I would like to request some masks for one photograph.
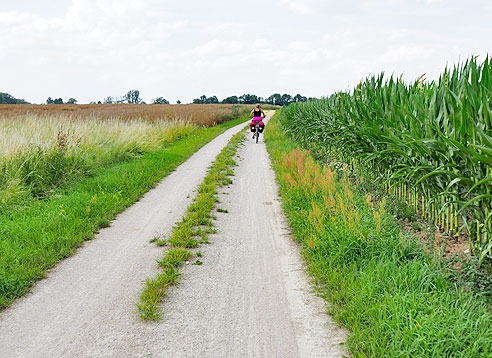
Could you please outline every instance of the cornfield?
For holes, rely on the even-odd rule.
[[[406,201],[425,217],[451,236],[467,235],[472,249],[482,263],[485,258],[492,258],[492,212],[491,207],[492,155],[492,62],[488,57],[481,64],[474,58],[444,71],[438,81],[426,82],[422,77],[411,84],[405,84],[401,78],[385,78],[384,74],[368,77],[349,93],[336,93],[327,98],[306,103],[293,104],[283,110],[282,123],[285,129],[302,143],[323,153],[351,165],[352,169],[363,172],[389,192]]]

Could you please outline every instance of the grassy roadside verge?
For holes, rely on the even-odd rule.
[[[140,317],[145,320],[157,320],[162,316],[158,306],[169,286],[173,285],[181,275],[179,271],[185,261],[189,260],[193,255],[191,248],[196,248],[199,244],[208,242],[207,235],[215,232],[212,221],[213,217],[210,213],[217,201],[217,189],[231,183],[230,177],[233,173],[232,166],[236,165],[234,157],[240,144],[244,139],[244,132],[242,131],[232,138],[227,145],[219,154],[209,169],[205,178],[197,190],[198,194],[192,204],[188,207],[187,212],[180,222],[176,224],[168,238],[164,240],[155,240],[158,245],[170,245],[162,259],[157,262],[163,271],[155,278],[147,280],[138,305]]]
[[[343,174],[335,173],[315,161],[308,152],[298,148],[298,144],[288,137],[276,118],[270,121],[265,134],[265,140],[274,165],[285,211],[296,239],[301,243],[310,274],[320,286],[323,297],[331,303],[331,314],[352,332],[347,343],[353,357],[492,357],[492,316],[490,309],[482,298],[453,284],[449,273],[439,260],[426,253],[415,239],[403,237],[393,217],[385,212],[385,203],[375,204],[370,196],[364,197],[357,192]]]
[[[106,168],[95,169],[91,177],[81,178],[55,190],[46,200],[35,200],[15,209],[0,212],[0,309],[7,307],[17,298],[26,293],[36,280],[44,277],[46,270],[52,267],[61,260],[73,254],[78,246],[85,240],[92,239],[99,228],[108,226],[111,219],[138,200],[142,195],[209,141],[233,126],[244,122],[247,118],[240,118],[215,127],[203,128],[157,151],[145,154],[140,157],[116,164]]]

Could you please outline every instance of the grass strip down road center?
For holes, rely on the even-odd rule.
[[[195,248],[201,243],[208,243],[207,235],[214,232],[211,212],[218,200],[217,195],[217,188],[233,183],[230,178],[233,174],[232,167],[236,165],[234,157],[240,144],[245,140],[244,131],[240,132],[233,136],[227,145],[218,155],[209,169],[205,178],[197,190],[198,195],[194,199],[192,204],[188,207],[186,215],[174,226],[168,239],[154,239],[157,245],[170,245],[162,259],[157,262],[163,271],[156,278],[147,280],[138,305],[140,317],[145,320],[158,320],[161,316],[159,305],[169,287],[177,281],[181,274],[179,271],[185,261],[189,260],[193,254],[190,248]],[[197,259],[196,263],[201,263]]]
[[[341,170],[337,173],[315,161],[308,151],[300,149],[295,141],[289,137],[276,116],[271,120],[265,131],[265,140],[274,165],[284,209],[295,238],[302,245],[309,272],[320,287],[322,295],[331,305],[330,312],[336,320],[352,332],[347,343],[353,357],[492,357],[492,314],[484,299],[453,284],[444,265],[424,251],[416,239],[402,236],[393,217],[386,212],[384,202],[374,203],[370,196],[364,197],[352,185]]]
[[[57,189],[47,199],[34,201],[26,205],[0,212],[0,309],[6,308],[17,298],[25,294],[37,280],[46,276],[46,270],[52,267],[61,260],[73,254],[82,242],[93,238],[95,233],[102,227],[106,227],[115,216],[134,203],[146,192],[152,188],[165,176],[190,157],[196,151],[229,128],[243,122],[247,119],[243,117],[214,127],[202,128],[183,138],[156,151],[110,166],[95,169],[92,176],[79,179]]]

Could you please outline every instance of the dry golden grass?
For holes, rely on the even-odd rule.
[[[220,105],[151,105],[102,104],[98,105],[0,105],[0,204],[12,201],[19,193],[38,192],[48,192],[55,182],[51,177],[56,177],[59,181],[75,172],[82,172],[139,154],[156,150],[166,144],[191,133],[201,126],[212,126],[243,115],[250,110],[250,106]],[[45,182],[54,182],[48,187]]]
[[[202,126],[212,126],[248,113],[251,109],[252,105],[207,104],[194,104],[172,105],[150,104],[95,104],[91,105],[0,105],[0,117],[5,119],[18,118],[28,115],[41,118],[59,116],[72,119],[97,119],[101,120],[110,119],[135,120],[135,119],[152,121],[157,120],[176,120],[189,122],[192,124]]]
[[[132,119],[123,120],[112,118],[101,120],[96,120],[70,117],[65,115],[52,115],[51,113],[44,115],[30,113],[25,115],[19,114],[10,118],[0,118],[0,164],[16,156],[25,154],[32,151],[47,151],[61,149],[67,155],[78,155],[82,152],[91,153],[97,152],[99,156],[103,153],[110,158],[120,152],[151,151],[176,138],[190,133],[196,126],[187,121],[181,120],[168,120],[158,119],[151,121]]]

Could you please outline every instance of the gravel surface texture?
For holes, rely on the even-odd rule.
[[[194,190],[204,177],[208,166],[230,138],[242,128],[244,124],[229,130],[204,147],[133,206],[117,217],[110,227],[101,230],[96,239],[86,243],[74,256],[62,262],[34,287],[33,292],[0,314],[0,357],[314,357],[342,357],[345,331],[333,324],[327,315],[324,301],[312,293],[298,249],[290,237],[282,214],[273,173],[262,137],[257,145],[249,136],[241,150],[233,185],[222,190],[219,206],[229,213],[216,213],[218,233],[210,238],[211,244],[200,247],[202,265],[193,265],[194,259],[183,269],[183,276],[176,287],[172,288],[162,305],[163,317],[159,322],[141,322],[136,306],[145,278],[153,277],[158,271],[155,261],[162,256],[162,249],[148,242],[156,235],[169,232],[173,224],[184,214]]]

